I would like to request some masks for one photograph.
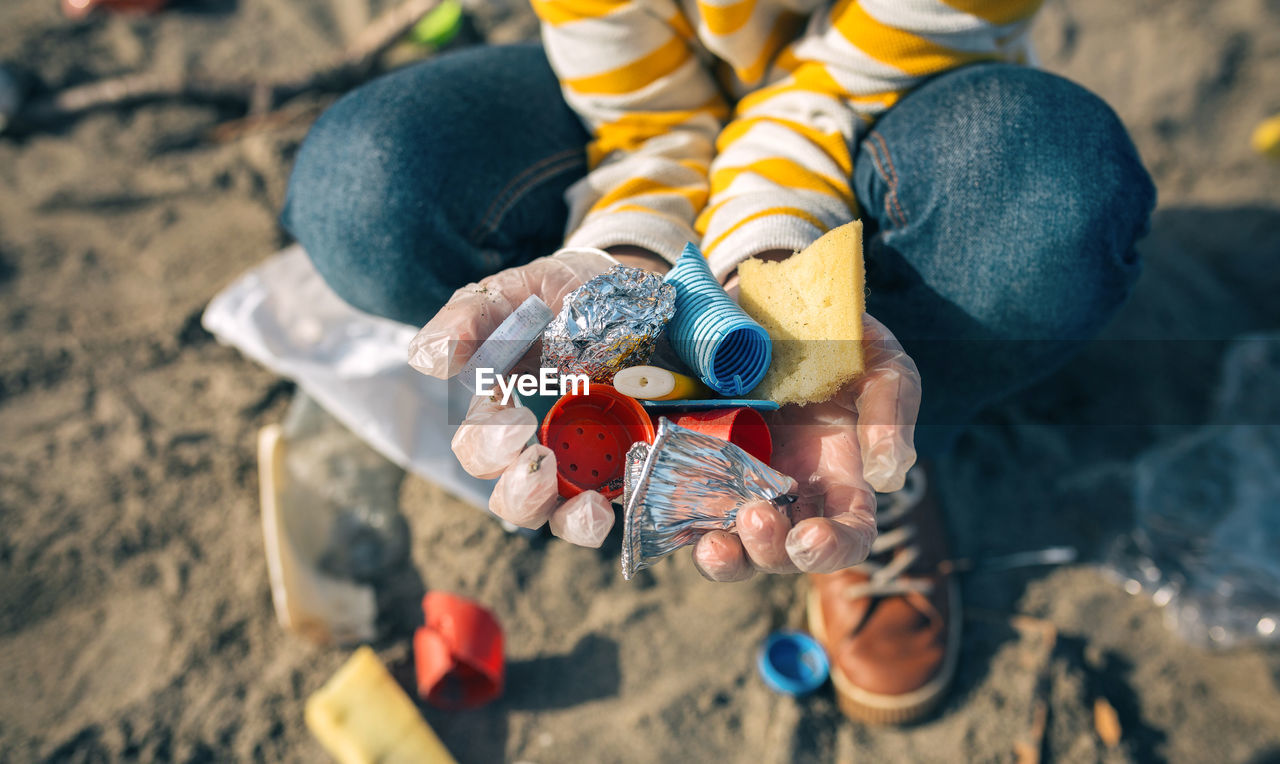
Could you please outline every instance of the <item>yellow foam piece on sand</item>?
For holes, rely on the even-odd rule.
[[[742,308],[766,329],[773,342],[771,367],[752,395],[781,403],[812,403],[830,400],[845,384],[863,372],[862,328],[865,280],[863,264],[861,221],[856,221],[832,230],[800,252],[783,261],[769,262],[750,258],[739,265],[739,301]]]
[[[308,698],[305,708],[305,720],[312,733],[340,764],[457,764],[453,758],[423,718],[414,704],[389,673],[371,648],[362,645],[327,683]]]

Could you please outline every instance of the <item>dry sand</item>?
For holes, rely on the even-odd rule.
[[[274,218],[304,124],[218,146],[204,138],[209,126],[238,115],[208,107],[170,104],[96,114],[44,134],[0,139],[0,709],[0,760],[320,761],[323,754],[302,725],[302,701],[345,659],[344,650],[313,648],[281,632],[271,611],[257,509],[254,440],[257,427],[280,419],[292,389],[202,332],[198,314],[215,291],[285,242]],[[469,595],[495,608],[509,634],[509,692],[481,712],[425,714],[461,761],[1007,760],[1028,731],[1041,637],[1009,625],[1012,612],[1050,620],[1061,632],[1042,684],[1050,705],[1044,751],[1051,760],[1265,761],[1280,756],[1280,655],[1260,649],[1213,655],[1185,646],[1163,628],[1159,609],[1125,594],[1090,566],[969,576],[964,586],[971,617],[956,688],[935,718],[906,730],[871,729],[842,722],[828,690],[799,704],[765,690],[753,669],[754,649],[771,628],[798,623],[800,580],[772,576],[729,587],[702,582],[682,554],[628,585],[617,574],[617,534],[598,552],[507,535],[486,517],[421,480],[409,480],[402,496],[422,585]],[[1138,296],[1108,333],[1112,339],[1226,338],[1251,329],[1280,327],[1280,164],[1264,164],[1246,148],[1251,125],[1280,107],[1280,4],[1273,0],[1157,1],[1051,0],[1035,30],[1045,65],[1101,93],[1128,123],[1162,193]],[[1183,343],[1099,343],[1054,378],[985,415],[941,473],[958,554],[977,557],[1055,544],[1077,545],[1090,560],[1130,521],[1133,456],[1204,415],[1220,345]],[[284,71],[322,59],[361,29],[372,9],[351,0],[192,0],[155,19],[65,23],[52,0],[5,0],[0,11],[0,59],[25,61],[53,84],[188,64],[228,71]],[[491,4],[476,9],[480,31],[504,42],[530,34],[528,11]],[[1101,696],[1116,708],[1124,732],[1119,748],[1107,749],[1094,731],[1091,706]],[[403,632],[377,646],[385,660],[403,673],[411,656]],[[1142,393],[1117,402],[1118,389]]]

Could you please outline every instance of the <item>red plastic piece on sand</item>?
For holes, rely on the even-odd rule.
[[[62,11],[67,18],[77,19],[86,16],[96,8],[101,8],[108,11],[131,13],[154,13],[168,4],[170,0],[61,0]]]
[[[569,394],[560,398],[545,417],[539,431],[539,441],[555,453],[559,494],[566,499],[587,490],[597,490],[610,500],[621,494],[626,453],[636,441],[652,443],[655,436],[654,426],[643,406],[636,400],[619,392],[609,385],[591,383],[588,394]]]
[[[768,466],[772,455],[772,441],[770,432],[762,415],[754,409],[741,407],[693,412],[682,415],[675,419],[675,424],[688,429],[729,441]]]
[[[450,593],[428,591],[423,600],[425,623],[415,631],[413,643],[419,697],[435,706],[449,710],[475,708],[496,699],[502,694],[504,679],[503,635],[498,621],[490,611],[470,600]]]

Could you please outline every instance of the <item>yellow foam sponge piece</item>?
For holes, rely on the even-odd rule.
[[[308,698],[305,708],[305,720],[312,733],[340,764],[456,764],[453,758],[422,717],[413,703],[369,647],[362,645],[325,685]]]
[[[739,265],[739,301],[742,308],[766,329],[774,344],[770,370],[752,394],[781,404],[825,402],[863,371],[862,318],[864,310],[864,281],[861,221],[856,221],[832,230],[800,252],[783,261],[769,262],[750,258]]]

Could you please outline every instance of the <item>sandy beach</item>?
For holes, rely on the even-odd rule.
[[[771,693],[755,672],[755,651],[770,630],[803,624],[803,577],[760,576],[735,586],[708,583],[680,553],[629,583],[618,573],[619,528],[599,551],[507,534],[493,519],[418,477],[406,480],[401,497],[419,586],[464,594],[493,608],[507,633],[508,687],[503,699],[478,711],[422,711],[458,761],[1008,761],[1033,734],[1036,698],[1048,711],[1041,751],[1046,761],[1274,761],[1280,758],[1280,652],[1259,648],[1212,653],[1181,642],[1148,598],[1129,596],[1099,565],[1113,540],[1133,526],[1134,460],[1148,448],[1189,431],[1208,416],[1225,339],[1280,328],[1280,163],[1260,159],[1247,145],[1252,126],[1280,109],[1280,3],[1270,0],[1131,2],[1049,0],[1033,30],[1042,65],[1099,93],[1122,117],[1159,187],[1160,204],[1140,249],[1146,265],[1137,293],[1103,337],[1050,379],[985,413],[938,472],[956,556],[970,560],[1066,544],[1082,555],[1073,565],[965,574],[965,641],[956,686],[935,716],[910,728],[868,728],[843,720],[829,687],[800,702]],[[272,610],[259,514],[255,442],[258,429],[283,417],[294,387],[214,340],[199,324],[207,301],[237,276],[290,242],[276,222],[293,156],[313,116],[332,96],[297,98],[298,116],[276,128],[215,141],[210,129],[244,115],[233,108],[170,102],[97,112],[49,129],[0,139],[0,687],[0,761],[324,761],[303,722],[303,703],[350,654],[347,649],[314,647],[280,630]],[[6,0],[0,10],[0,61],[22,62],[51,87],[181,66],[221,72],[288,72],[326,60],[353,38],[388,0],[188,0],[155,17],[66,21],[53,0]],[[537,34],[529,9],[515,0],[470,0],[474,27],[487,40],[507,43]],[[407,687],[412,676],[411,601],[388,610],[389,634],[374,647]],[[1099,698],[1117,711],[1120,744],[1108,747],[1094,726]]]

